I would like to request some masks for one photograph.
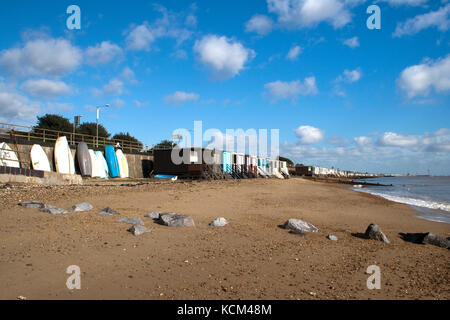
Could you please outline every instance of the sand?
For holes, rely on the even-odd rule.
[[[450,236],[450,225],[414,218],[418,213],[405,205],[391,202],[374,196],[349,190],[349,186],[293,178],[288,180],[256,180],[127,184],[110,184],[58,187],[0,186],[0,299],[16,299],[19,295],[31,299],[443,299],[450,299],[449,250],[429,245],[421,245],[402,241],[399,232],[431,232],[446,237]],[[94,211],[55,215],[17,206],[20,200],[38,200],[67,209],[84,200],[94,205]],[[157,224],[143,215],[152,211],[173,212],[189,215],[195,220],[196,228],[171,228]],[[318,227],[323,232],[299,236],[278,227],[290,218],[302,219]],[[131,225],[114,222],[123,217],[140,217],[151,231],[137,237],[126,231]],[[364,232],[370,223],[378,224],[391,242],[387,244],[354,236]],[[72,264],[81,268],[81,290],[70,290],[66,287],[67,269]],[[381,271],[381,290],[368,290],[366,283],[369,276],[366,271],[369,265],[378,265]],[[216,217],[225,217],[230,224],[222,228],[207,226]],[[116,216],[101,216],[95,213],[108,206],[120,213]],[[332,242],[325,237],[330,233],[340,239]]]

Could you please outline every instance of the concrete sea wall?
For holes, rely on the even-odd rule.
[[[130,178],[148,178],[153,168],[153,156],[145,153],[130,153],[123,150],[128,162]],[[21,168],[32,169],[31,164],[30,153],[33,143],[34,142],[20,141],[17,145],[18,156],[21,163]],[[40,142],[36,144],[41,145],[49,160],[52,172],[56,172],[54,156],[54,143],[46,143]],[[15,150],[14,143],[6,139],[1,141],[0,142],[6,142],[9,146]],[[76,146],[71,145],[71,150],[74,157],[76,152]],[[94,148],[94,151],[102,151],[104,155],[104,150]]]

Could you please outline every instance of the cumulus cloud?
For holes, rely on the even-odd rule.
[[[101,90],[97,89],[94,89],[94,93],[95,95],[114,96],[118,96],[123,94],[124,92],[124,84],[121,80],[114,78],[115,79],[111,79],[106,85],[105,84]]]
[[[303,83],[299,80],[289,82],[277,81],[271,82],[264,85],[264,87],[273,101],[281,99],[294,99],[301,95],[314,95],[318,93],[315,77],[311,76],[304,79]]]
[[[199,94],[193,93],[189,93],[180,91],[176,91],[176,92],[172,94],[165,97],[164,98],[165,103],[168,104],[176,106],[180,105],[187,102],[193,101],[197,101],[200,97]]]
[[[220,79],[222,80],[236,76],[244,68],[245,64],[251,60],[255,56],[255,52],[253,50],[246,48],[239,42],[228,38],[224,36],[210,35],[206,35],[202,39],[195,42],[194,49],[198,56],[199,61],[207,67],[211,72],[214,78]]]
[[[381,1],[386,2],[393,6],[399,6],[403,5],[408,6],[418,6],[426,3],[429,0],[383,0]]]
[[[301,144],[310,144],[317,143],[323,140],[324,136],[324,132],[321,130],[317,128],[310,126],[301,126],[294,130],[297,137],[298,137]]]
[[[256,14],[245,24],[245,31],[248,32],[254,32],[260,35],[265,35],[271,32],[273,28],[273,21],[268,17],[266,15]]]
[[[415,135],[411,135],[400,133],[386,132],[355,137],[352,144],[342,145],[334,147],[317,147],[308,144],[294,143],[284,143],[280,145],[280,153],[296,162],[304,164],[338,168],[348,170],[356,170],[364,172],[397,173],[426,173],[428,169],[432,169],[432,174],[449,174],[448,167],[450,160],[450,128],[442,128],[434,132]]]
[[[335,80],[339,82],[341,82],[342,81],[350,83],[356,82],[360,80],[362,76],[362,73],[360,69],[358,68],[359,69],[351,70],[344,70],[343,74],[338,76],[339,77]]]
[[[40,110],[40,106],[38,103],[31,101],[27,98],[15,92],[5,91],[0,87],[0,119],[3,121],[28,121],[35,120]]]
[[[351,15],[345,1],[337,0],[267,0],[268,7],[268,11],[277,15],[279,24],[288,28],[297,29],[307,27],[313,27],[322,22],[326,22],[330,24],[336,29],[344,26],[351,21]]]
[[[78,48],[72,45],[68,40],[47,38],[27,41],[23,47],[7,49],[0,52],[0,69],[13,76],[18,76],[22,77],[34,75],[42,75],[59,76],[64,75],[74,70],[81,64],[82,58],[82,51]]]
[[[351,38],[350,38],[343,41],[344,45],[345,45],[351,48],[355,48],[360,46],[358,37],[356,36]]]
[[[353,139],[355,143],[358,147],[363,148],[371,144],[372,140],[370,137],[364,136],[359,136],[361,137],[356,137]]]
[[[447,57],[435,61],[428,59],[420,64],[408,67],[402,71],[397,81],[399,86],[407,95],[410,98],[417,96],[427,96],[432,89],[436,92],[445,92],[450,90],[450,55],[445,56]]]
[[[162,6],[155,5],[156,10],[162,14],[162,17],[158,19],[153,23],[151,24],[146,21],[139,25],[134,25],[126,34],[126,48],[130,50],[136,50],[134,51],[143,50],[148,51],[154,42],[159,38],[171,38],[175,39],[178,45],[190,38],[193,33],[191,29],[184,27],[186,26],[191,27],[195,27],[196,23],[196,18],[194,23],[195,16],[193,14],[189,14],[183,23],[180,22],[179,15],[172,13]]]
[[[22,84],[21,89],[32,95],[32,96],[51,99],[52,98],[56,98],[63,95],[69,94],[72,92],[72,88],[62,81],[58,81],[43,79],[36,80],[27,80]]]
[[[148,105],[148,102],[144,101],[140,101],[135,99],[135,100],[132,101],[135,103],[136,107],[141,108],[139,107],[144,107]]]
[[[393,34],[394,37],[400,37],[406,35],[412,35],[417,33],[427,28],[434,27],[443,32],[448,30],[450,26],[450,21],[449,17],[450,13],[450,4],[445,5],[447,6],[442,7],[436,11],[432,11],[428,13],[419,15],[407,20],[404,22],[398,23],[395,31]]]
[[[410,147],[415,146],[419,143],[419,139],[417,137],[409,135],[405,135],[391,132],[384,132],[376,143],[380,146],[385,146],[406,147]]]
[[[94,66],[107,64],[112,61],[122,56],[122,49],[117,45],[108,41],[104,41],[94,46],[90,46],[85,50],[86,63]]]
[[[297,60],[299,55],[301,54],[302,50],[303,49],[299,46],[297,45],[291,48],[286,56],[287,59],[290,60]]]

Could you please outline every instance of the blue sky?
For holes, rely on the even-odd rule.
[[[194,120],[203,120],[203,128],[232,129],[280,129],[280,153],[300,163],[374,172],[426,173],[429,168],[432,174],[450,174],[450,107],[449,2],[424,0],[387,0],[383,1],[337,0],[197,1],[126,1],[5,1],[0,4],[0,110],[0,121],[33,125],[38,114],[57,113],[72,119],[74,115],[82,115],[82,121],[95,121],[95,105],[110,103],[112,108],[101,111],[101,122],[112,134],[126,130],[145,143],[152,144],[170,138],[172,131],[178,128],[192,129]],[[66,9],[73,3],[81,8],[81,30],[68,30]],[[381,10],[381,30],[369,30],[366,25],[368,6],[375,3]]]

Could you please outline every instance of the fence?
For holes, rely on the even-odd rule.
[[[31,141],[42,142],[56,142],[57,138],[62,136],[66,136],[69,144],[74,145],[78,142],[86,142],[89,147],[96,148],[94,147],[103,148],[107,145],[117,145],[118,142],[124,151],[135,152],[145,152],[152,149],[152,145],[130,141],[117,139],[110,139],[103,137],[98,137],[98,145],[96,136],[77,133],[60,131],[13,124],[5,123],[0,123],[0,138]]]

